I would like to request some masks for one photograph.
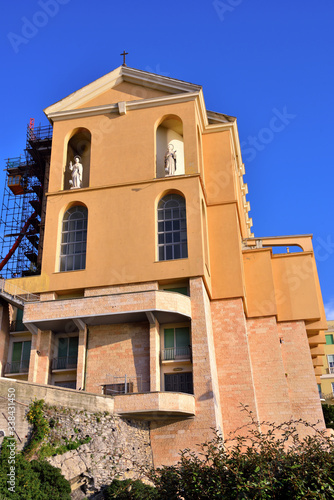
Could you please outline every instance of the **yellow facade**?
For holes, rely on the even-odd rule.
[[[323,366],[322,370],[322,374],[320,378],[321,382],[320,386],[321,394],[322,399],[328,404],[334,404],[334,321],[328,321],[328,329],[326,332],[326,344],[324,347]]]
[[[39,300],[25,305],[23,319],[32,340],[29,372],[25,377],[31,382],[56,384],[74,379],[75,387],[97,392],[108,385],[109,361],[113,367],[115,379],[123,374],[126,364],[141,377],[142,393],[165,393],[172,377],[180,372],[193,377],[195,401],[181,398],[175,410],[181,422],[173,422],[167,431],[152,423],[152,440],[158,444],[162,432],[173,451],[168,460],[172,463],[179,447],[188,446],[190,435],[207,435],[214,426],[227,433],[236,424],[244,425],[237,409],[236,395],[244,394],[243,403],[251,405],[260,420],[297,418],[322,419],[313,366],[319,381],[321,371],[320,360],[326,322],[310,235],[256,239],[251,231],[250,211],[235,117],[206,111],[201,87],[122,66],[46,109],[45,113],[53,125],[53,136],[41,271],[40,275],[10,280],[6,283],[39,295]],[[168,250],[160,243],[158,207],[166,195],[178,195],[185,203],[187,252],[184,256],[162,259],[159,252]],[[65,271],[61,269],[61,252],[66,212],[74,206],[87,210],[87,240],[84,265]],[[137,416],[145,410],[146,419],[156,413],[167,418],[161,406],[164,396],[151,398],[125,395],[115,405],[125,415]],[[62,371],[52,363],[62,335],[69,337],[78,336],[78,360],[74,372]],[[161,154],[165,139],[177,145],[176,172],[172,175],[164,175]],[[81,151],[83,168],[82,187],[70,190],[69,162]],[[182,346],[178,359],[165,356],[172,335],[186,336],[188,331],[191,346]],[[2,359],[10,359],[12,341],[7,338],[0,346]],[[300,246],[300,253],[286,253],[285,247]],[[179,431],[186,436],[174,443],[172,434]],[[301,384],[304,388],[302,407],[299,401]],[[181,421],[184,416],[194,418],[191,424]],[[300,356],[299,365],[293,365],[296,354]],[[273,247],[281,248],[281,253],[273,253]]]
[[[249,316],[278,314],[280,320],[294,320],[321,321],[317,328],[325,328],[321,294],[318,288],[311,239],[302,254],[278,256],[267,251],[266,265],[258,264],[260,257],[250,231],[251,221],[248,216],[249,204],[245,197],[246,186],[243,182],[243,168],[235,119],[221,114],[208,119],[203,103],[202,89],[189,85],[195,92],[169,93],[166,88],[167,83],[160,76],[157,83],[148,83],[143,71],[141,85],[135,84],[130,68],[121,68],[45,110],[54,126],[50,176],[47,197],[47,217],[41,277],[17,281],[18,285],[35,292],[52,291],[64,293],[68,290],[153,280],[178,279],[191,276],[203,276],[212,299],[242,296],[247,304]],[[158,262],[156,243],[156,206],[165,192],[181,192],[187,200],[189,259],[181,262]],[[59,256],[61,221],[66,209],[76,203],[83,203],[88,209],[89,217],[86,270],[70,274],[59,273]],[[156,178],[156,129],[166,117],[175,117],[182,122],[184,146],[185,172],[183,176]],[[91,134],[89,185],[78,192],[64,186],[68,140],[79,129],[88,129]],[[119,114],[117,104],[120,99],[136,105],[123,115]],[[300,244],[300,236],[275,241],[275,246]],[[249,258],[254,264],[247,269],[257,268],[256,275],[246,282],[244,263],[249,264]],[[273,302],[266,313],[262,297]],[[200,217],[202,204],[206,215]],[[122,72],[124,81],[117,83]],[[205,246],[209,249],[209,255],[205,256]]]

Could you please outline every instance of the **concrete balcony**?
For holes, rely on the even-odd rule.
[[[85,324],[89,326],[107,324],[113,324],[148,321],[152,321],[152,315],[161,323],[177,323],[189,321],[191,317],[191,302],[189,297],[178,293],[159,290],[96,296],[61,300],[55,300],[27,303],[25,307],[23,322],[32,333],[37,333],[37,329],[44,330],[51,330],[55,332],[69,331],[72,322],[75,329]]]
[[[195,399],[193,395],[184,393],[168,392],[151,392],[147,393],[124,394],[114,396],[115,409],[115,413],[123,417],[147,420],[174,419],[190,418],[195,416]]]

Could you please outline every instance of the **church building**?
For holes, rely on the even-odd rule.
[[[240,148],[236,118],[207,110],[201,86],[135,69],[123,65],[44,110],[53,128],[51,155],[44,187],[43,244],[38,247],[39,273],[8,279],[3,283],[0,349],[1,376],[112,396],[115,402],[115,412],[125,418],[148,420],[155,466],[176,463],[180,451],[210,438],[215,427],[225,436],[248,423],[248,417],[240,405],[247,405],[257,420],[275,422],[301,418],[325,428],[316,381],[321,376],[323,332],[327,327],[313,250],[311,235],[254,237]],[[16,296],[15,288],[26,291],[22,308],[13,301],[6,311],[4,296]],[[298,246],[299,252],[289,252],[289,248]]]

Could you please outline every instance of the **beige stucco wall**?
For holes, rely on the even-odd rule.
[[[242,254],[242,239],[248,235],[245,214],[245,193],[240,175],[243,171],[235,123],[226,123],[221,126],[204,125],[199,108],[199,99],[192,98],[186,101],[168,102],[147,101],[142,107],[129,108],[126,114],[120,115],[117,111],[78,118],[66,118],[54,121],[54,128],[42,269],[42,276],[17,280],[20,287],[39,292],[48,291],[70,293],[88,288],[140,283],[149,281],[164,282],[199,276],[203,277],[211,300],[243,297],[247,316],[278,315],[279,321],[306,320],[308,332],[319,329],[325,317],[311,243],[302,255],[269,256],[268,251]],[[178,192],[185,197],[187,212],[188,258],[179,260],[159,262],[157,258],[157,203],[165,193]],[[86,269],[78,271],[59,273],[59,258],[61,223],[64,212],[75,203],[84,204],[88,209],[88,224]],[[184,175],[156,179],[156,129],[166,117],[180,120],[184,144]],[[79,128],[85,128],[91,132],[90,187],[76,190],[63,189],[67,152],[67,143],[72,133]],[[168,94],[155,88],[150,89],[124,82],[96,96],[78,107],[104,106],[119,102],[158,98]],[[203,220],[203,204],[207,215]]]

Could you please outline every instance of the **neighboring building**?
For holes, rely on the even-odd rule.
[[[325,336],[326,340],[326,344],[324,347],[324,354],[323,373],[321,376],[321,382],[318,386],[321,393],[321,399],[328,404],[334,404],[334,320],[330,320],[332,321],[328,321],[328,330]]]
[[[203,441],[212,435],[212,428],[219,428],[225,436],[249,421],[239,404],[247,405],[257,420],[279,422],[295,418],[324,424],[316,381],[320,377],[323,334],[326,324],[321,294],[310,236],[254,238],[248,213],[250,209],[235,118],[206,110],[201,86],[122,66],[46,109],[45,113],[53,126],[50,172],[44,183],[44,193],[47,200],[45,215],[41,216],[36,275],[5,280],[0,355],[4,375],[42,384],[51,384],[115,396],[115,409],[122,416],[150,420],[155,465],[177,461],[179,450]],[[24,310],[23,318],[17,310],[8,334],[8,310],[5,299]],[[285,249],[298,245],[299,253],[290,253]],[[28,297],[18,288],[37,295]],[[272,252],[275,246],[281,253]]]

